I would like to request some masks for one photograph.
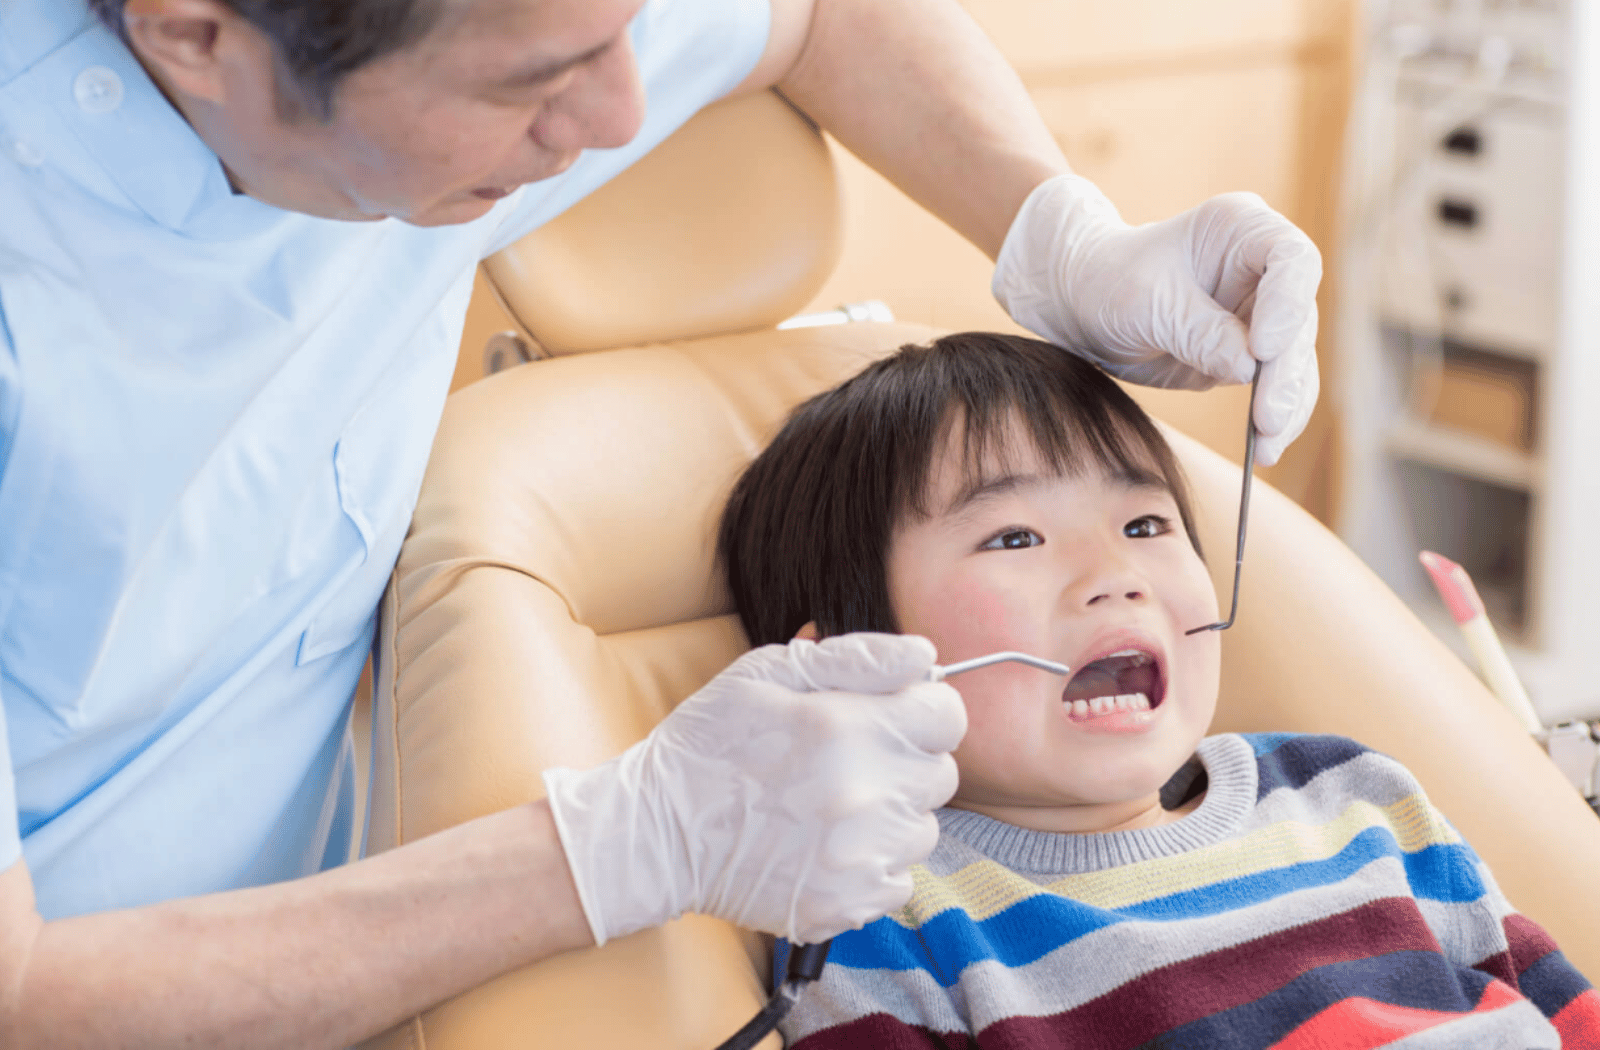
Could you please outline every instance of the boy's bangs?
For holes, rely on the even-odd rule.
[[[949,448],[953,434],[961,434],[960,492],[969,491],[1000,474],[1009,473],[1024,450],[1018,443],[1025,440],[1055,475],[1076,476],[1096,471],[1137,484],[1152,484],[1168,490],[1183,504],[1184,486],[1166,441],[1133,400],[1103,374],[1086,375],[1086,368],[1040,370],[1036,363],[1019,361],[1014,368],[996,367],[995,355],[948,355],[939,362],[944,396],[935,425],[929,428],[927,414],[909,429],[923,431],[923,438],[900,446],[917,459],[896,465],[894,502],[899,513],[925,520],[940,510],[930,505],[934,462],[939,450]],[[1052,347],[1045,353],[1063,354]]]
[[[947,447],[949,433],[961,426],[962,446],[959,491],[972,491],[997,476],[1014,472],[1023,453],[1033,451],[1054,476],[1075,477],[1097,472],[1113,479],[1172,490],[1174,486],[1162,456],[1163,447],[1150,440],[1157,435],[1143,433],[1136,422],[1112,412],[1093,415],[1083,413],[1081,406],[1053,406],[1042,412],[1037,404],[1007,405],[992,402],[965,413],[950,413],[941,447]],[[927,514],[927,487],[925,483],[918,511]]]

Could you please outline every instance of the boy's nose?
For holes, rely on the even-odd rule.
[[[1150,597],[1149,582],[1134,565],[1112,550],[1105,550],[1096,554],[1082,569],[1069,587],[1069,600],[1081,607],[1094,606],[1117,601],[1143,602]]]
[[[1126,600],[1135,601],[1142,601],[1146,596],[1143,590],[1136,589],[1130,589],[1122,592],[1121,596]],[[1116,596],[1115,592],[1102,592],[1089,598],[1086,604],[1091,605],[1112,599]]]

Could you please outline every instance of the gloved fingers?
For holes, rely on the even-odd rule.
[[[1277,438],[1291,431],[1290,441],[1304,425],[1314,407],[1319,388],[1315,343],[1317,328],[1316,312],[1314,308],[1285,352],[1264,364],[1253,407],[1253,421],[1261,437]]]
[[[1238,317],[1223,308],[1198,284],[1192,284],[1179,297],[1179,301],[1166,307],[1183,319],[1182,326],[1172,333],[1172,344],[1169,348],[1172,355],[1213,381],[1244,383],[1253,379],[1255,361],[1251,354],[1248,329]],[[1210,383],[1165,383],[1190,389],[1205,389]]]
[[[948,683],[923,682],[909,687],[890,697],[883,698],[878,712],[881,723],[920,751],[939,756],[954,750],[964,737],[967,726],[966,709],[958,691]]]
[[[745,655],[725,672],[733,676],[775,683],[797,692],[840,691],[873,694],[895,692],[910,684],[926,679],[938,655],[931,642],[918,636],[869,633],[862,632],[831,637],[818,642],[796,638],[784,646],[764,646]]]
[[[1275,223],[1256,232],[1255,236],[1267,246],[1250,326],[1250,350],[1255,359],[1269,361],[1296,348],[1306,335],[1308,323],[1311,343],[1315,340],[1317,311],[1316,296],[1322,275],[1321,257],[1315,245],[1303,232],[1274,213]]]
[[[1284,356],[1264,366],[1253,417],[1258,429],[1256,456],[1259,465],[1269,466],[1277,462],[1286,448],[1303,432],[1314,409],[1320,388],[1320,379],[1314,349],[1310,352]],[[1263,408],[1282,415],[1268,417],[1268,423],[1278,425],[1279,429],[1269,434],[1262,424]]]
[[[828,940],[848,930],[858,929],[904,907],[911,897],[914,887],[910,872],[902,870],[881,875],[869,886],[864,887],[838,904],[810,909],[802,908],[789,931],[768,931],[786,934],[793,943],[810,944]]]
[[[936,768],[930,772],[924,783],[926,793],[923,798],[925,810],[931,810],[945,805],[952,798],[959,786],[959,774],[956,762],[950,754],[938,755]]]
[[[890,872],[903,871],[911,865],[923,862],[930,856],[937,844],[941,831],[937,818],[931,813],[925,813],[914,827],[914,832],[907,839],[901,851],[904,862],[899,866],[890,866]]]

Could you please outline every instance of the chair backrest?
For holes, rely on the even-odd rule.
[[[544,767],[595,763],[628,745],[745,647],[713,562],[712,530],[730,484],[793,404],[930,330],[881,323],[772,332],[784,309],[771,305],[758,322],[768,330],[730,334],[757,323],[740,307],[724,310],[725,325],[696,323],[670,344],[532,362],[472,385],[449,399],[408,540],[385,599],[377,651],[370,848],[377,851],[539,796]],[[1600,867],[1600,823],[1474,678],[1335,537],[1283,496],[1261,485],[1254,500],[1240,623],[1224,637],[1224,685],[1216,728],[1340,732],[1376,746],[1405,761],[1496,871],[1513,901],[1554,932],[1579,967],[1600,976],[1600,904],[1588,889]],[[711,1048],[732,1033],[764,1000],[765,950],[759,941],[711,919],[688,919],[513,973],[427,1012],[371,1044],[465,1050],[550,1046]],[[1171,437],[1194,483],[1199,524],[1209,551],[1231,551],[1239,469],[1180,435]],[[595,323],[609,323],[604,302],[633,302],[637,289],[612,283]],[[574,332],[555,340],[565,345],[616,341]],[[1215,558],[1219,589],[1230,582],[1231,558]],[[597,216],[611,187],[590,199]]]

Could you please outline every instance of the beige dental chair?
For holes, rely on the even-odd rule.
[[[374,852],[539,796],[546,765],[591,765],[623,749],[745,647],[713,563],[712,531],[727,489],[791,405],[902,344],[935,334],[911,325],[879,323],[773,330],[821,287],[838,249],[837,203],[830,159],[814,129],[773,95],[715,106],[615,183],[487,266],[526,343],[548,357],[486,378],[450,398],[413,524],[382,610],[376,669],[370,849]],[[1600,822],[1482,686],[1333,535],[1282,496],[1262,485],[1255,494],[1239,624],[1224,636],[1224,681],[1217,730],[1296,730],[1347,734],[1402,759],[1491,865],[1514,903],[1551,930],[1580,969],[1600,978]],[[549,1047],[713,1049],[764,1002],[768,963],[760,941],[709,918],[694,917],[510,974],[415,1018],[369,1045],[454,1050]],[[1220,594],[1230,585],[1239,469],[1178,434],[1171,435],[1190,475]]]

